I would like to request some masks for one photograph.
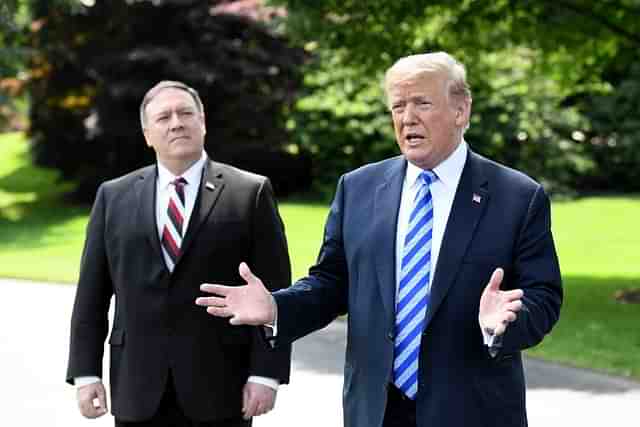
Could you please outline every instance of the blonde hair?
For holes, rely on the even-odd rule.
[[[431,52],[433,53],[420,54],[407,56],[399,59],[386,71],[384,79],[384,90],[387,106],[389,101],[389,91],[392,85],[397,82],[413,78],[418,78],[435,75],[440,75],[446,77],[447,81],[447,93],[450,98],[465,99],[471,99],[471,91],[466,79],[466,71],[464,65],[458,61],[449,54],[445,52]]]

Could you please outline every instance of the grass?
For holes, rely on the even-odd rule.
[[[640,197],[611,197],[591,197],[570,201],[554,202],[552,208],[553,231],[561,266],[565,296],[560,320],[550,335],[546,337],[542,344],[527,352],[531,355],[575,366],[591,368],[640,379],[640,304],[623,304],[614,299],[615,291],[640,287],[640,230],[636,224],[640,215]]]
[[[640,214],[640,197],[595,197],[553,203],[553,229],[564,278],[565,300],[559,323],[542,344],[528,351],[530,355],[582,367],[586,367],[640,379],[640,304],[620,304],[613,297],[616,290],[640,287],[640,233],[636,224]],[[60,202],[60,195],[69,190],[69,184],[60,184],[56,173],[31,166],[27,145],[20,133],[0,135],[0,265],[0,276],[71,283],[76,280],[89,208],[72,206]],[[316,258],[321,241],[327,205],[291,200],[280,203],[280,210],[286,225],[294,277],[302,277]]]
[[[71,189],[71,184],[62,182],[56,172],[31,166],[28,148],[21,134],[13,133],[0,136],[0,237],[0,276],[59,282],[73,282],[77,278],[80,255],[89,208],[72,206],[60,203],[61,195]]]

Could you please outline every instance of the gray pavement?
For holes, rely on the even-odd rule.
[[[75,390],[64,383],[68,342],[69,322],[75,287],[0,279],[0,426],[94,427],[113,426],[113,418],[109,415],[96,420],[85,420],[78,413],[75,402]],[[527,358],[526,367],[528,387],[527,402],[530,426],[560,426],[601,427],[605,424],[620,427],[640,425],[640,383],[584,370],[570,368]],[[303,422],[306,427],[341,426],[342,365],[344,360],[345,322],[336,321],[328,327],[297,342],[294,346],[294,358],[291,384],[280,389],[275,410],[255,420],[255,427],[296,426]]]

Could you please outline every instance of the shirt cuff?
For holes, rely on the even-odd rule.
[[[247,381],[248,382],[264,385],[273,389],[277,391],[280,383],[279,380],[271,378],[259,376],[250,376]]]
[[[80,387],[91,384],[101,382],[100,378],[96,376],[82,376],[80,377],[76,377],[74,378],[74,382],[75,386],[79,388]]]
[[[273,323],[263,325],[263,329],[266,337],[271,344],[277,336],[278,328],[278,318],[277,320],[278,314],[277,305],[273,299],[272,295],[272,299],[274,306],[274,318]]]
[[[497,355],[499,351],[502,346],[502,341],[503,335],[499,336],[495,336],[493,329],[489,328],[482,327],[480,324],[480,329],[482,333],[483,337],[483,342],[488,348],[489,355],[493,358]]]

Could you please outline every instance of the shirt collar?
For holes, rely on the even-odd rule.
[[[199,184],[206,159],[206,153],[203,151],[200,159],[196,162],[180,176],[186,179],[188,184]],[[173,181],[178,177],[171,173],[165,166],[158,162],[158,184],[160,189],[165,189]]]
[[[442,182],[447,188],[455,189],[462,173],[466,160],[468,148],[466,142],[463,140],[454,151],[453,153],[433,169],[433,171],[436,175],[438,180]],[[410,186],[414,186],[420,174],[423,170],[410,162],[407,162],[406,178],[407,182]]]

